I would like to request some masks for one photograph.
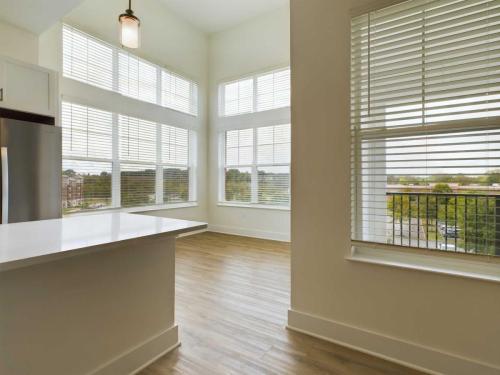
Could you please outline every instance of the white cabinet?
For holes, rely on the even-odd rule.
[[[4,108],[48,116],[56,117],[58,105],[57,84],[57,74],[50,70],[34,65],[18,61],[8,58],[0,57],[0,108]]]

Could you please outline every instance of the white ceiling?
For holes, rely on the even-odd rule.
[[[198,29],[207,33],[212,33],[225,30],[257,16],[288,4],[290,0],[161,0],[175,13],[186,20]]]
[[[0,0],[0,19],[9,23],[37,34],[43,32],[59,20],[67,13],[83,1],[82,0]]]

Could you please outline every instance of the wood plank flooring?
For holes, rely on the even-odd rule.
[[[188,375],[233,374],[345,374],[365,375],[400,374],[410,375],[421,373],[342,347],[285,329],[290,293],[290,260],[289,245],[285,243],[226,235],[207,232],[178,240],[176,259],[176,319],[179,325],[182,347],[166,355],[142,371],[141,375],[183,374]]]

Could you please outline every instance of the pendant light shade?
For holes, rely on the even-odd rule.
[[[124,13],[119,16],[120,28],[120,40],[122,45],[129,48],[139,48],[140,44],[140,20],[134,14],[131,8],[131,0],[129,0],[129,7]]]

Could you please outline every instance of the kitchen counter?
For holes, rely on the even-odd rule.
[[[121,213],[108,213],[25,223],[0,225],[0,354],[0,375],[87,375],[132,374],[155,359],[174,349],[180,344],[175,316],[175,247],[178,234],[207,228],[204,223]]]
[[[103,245],[145,237],[161,235],[174,235],[206,228],[204,223],[124,213],[108,213],[91,215],[68,217],[60,219],[38,221],[0,225],[0,271],[7,270],[80,254],[86,251],[92,251]]]

